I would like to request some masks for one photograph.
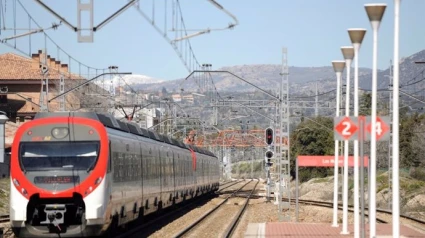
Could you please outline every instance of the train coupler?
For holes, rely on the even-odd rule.
[[[40,222],[40,224],[51,224],[55,226],[56,227],[60,226],[58,225],[64,223],[64,214],[66,211],[66,206],[63,204],[51,204],[46,206],[44,210],[46,214],[46,221]]]

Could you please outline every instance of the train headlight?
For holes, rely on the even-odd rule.
[[[17,179],[13,178],[13,183],[17,186],[19,187],[20,185],[19,181]]]
[[[25,188],[22,188],[21,191],[23,195],[27,197],[28,195],[28,194]]]
[[[102,181],[102,177],[98,177],[95,181],[95,185],[101,184],[99,183]]]
[[[53,128],[51,132],[52,136],[57,139],[61,139],[67,136],[69,132],[68,129],[69,128],[63,127],[61,128]]]

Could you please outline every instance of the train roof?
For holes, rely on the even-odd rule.
[[[118,120],[114,117],[109,114],[104,114],[93,112],[39,112],[35,115],[34,119],[38,119],[52,117],[79,117],[88,118],[96,120],[100,122],[106,127],[125,132],[148,138],[161,142],[177,146],[181,148],[189,149],[190,148],[196,152],[207,155],[215,157],[215,156],[212,152],[193,145],[185,144],[181,141],[177,140],[166,135],[160,134],[155,131],[142,128],[136,123],[132,122],[125,122]]]

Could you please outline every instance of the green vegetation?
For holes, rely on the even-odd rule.
[[[329,178],[320,178],[316,179],[313,179],[311,183],[320,183],[329,182]]]
[[[417,205],[412,205],[411,199],[421,195],[425,194],[425,114],[412,113],[408,113],[407,107],[400,107],[400,148],[400,161],[399,165],[400,171],[400,198],[403,211],[407,211],[406,209],[413,211],[425,211],[425,207],[421,205],[425,201],[417,202]],[[295,158],[300,155],[334,155],[333,117],[316,117],[314,118],[302,118],[300,123],[294,128],[291,128],[290,140],[291,152],[291,175],[295,175]],[[388,173],[388,141],[377,143],[377,178],[376,188],[382,203],[386,203],[388,198],[390,187]],[[333,176],[333,167],[325,168],[299,167],[299,182],[305,182],[315,178],[310,183],[316,183],[327,182],[327,176]],[[371,95],[365,92],[360,99],[360,107],[359,114],[365,116],[370,115],[371,105]],[[388,104],[381,100],[378,104],[378,115],[388,115]],[[364,151],[365,155],[370,155],[370,142],[364,142]],[[352,180],[349,181],[349,190],[353,189],[354,184]],[[349,154],[353,155],[352,144],[350,141]],[[368,179],[365,173],[365,186],[368,187]],[[348,171],[351,175],[353,171],[351,167]],[[405,207],[408,202],[410,207]]]
[[[292,133],[290,141],[291,145],[291,158],[296,158],[299,155],[333,155],[334,153],[333,124],[333,118],[317,117],[315,119],[309,120],[304,119]],[[299,167],[299,181],[304,182],[309,180],[312,178],[322,178],[333,174],[333,168],[305,168]],[[292,174],[295,174],[295,160],[291,159],[291,164]]]
[[[400,112],[400,173],[407,170],[409,177],[417,179],[421,181],[425,181],[425,147],[425,114],[409,114],[406,107],[401,107]],[[315,118],[302,118],[301,123],[296,126],[290,135],[291,153],[291,164],[292,174],[295,174],[295,158],[299,155],[334,155],[333,117],[317,117]],[[302,183],[313,178],[321,178],[329,176],[333,176],[333,168],[305,168],[299,167],[299,179]],[[377,148],[378,161],[377,162],[377,168],[387,170],[388,162],[388,146],[387,142],[379,142]],[[359,115],[370,115],[371,101],[371,95],[365,92],[360,99],[360,106]],[[388,188],[388,176],[383,174],[381,178],[377,178],[381,190]],[[388,111],[388,107],[384,102],[380,102],[378,106],[378,115],[387,115]],[[365,143],[365,155],[369,155],[369,143]],[[349,154],[353,153],[351,143]]]
[[[415,168],[410,172],[410,176],[413,178],[417,179],[421,181],[425,181],[425,169],[423,168]]]
[[[251,162],[249,161],[243,161],[245,162],[241,162],[233,164],[232,165],[232,170],[231,172],[233,177],[238,178],[249,178],[251,175]],[[263,171],[264,164],[263,166],[263,162],[264,163],[261,159],[261,161],[254,161],[252,165],[253,176],[258,178],[259,177],[265,177],[265,171]]]

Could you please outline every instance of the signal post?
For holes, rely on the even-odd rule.
[[[265,131],[265,138],[267,146],[267,148],[265,154],[265,166],[267,183],[266,184],[266,197],[267,201],[269,201],[270,195],[271,179],[270,172],[270,168],[271,168],[273,164],[272,160],[271,160],[274,154],[271,147],[272,147],[274,135],[274,132],[272,128],[267,128]]]

